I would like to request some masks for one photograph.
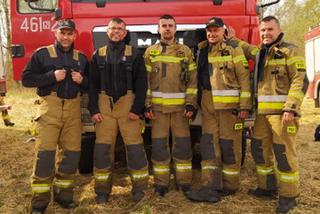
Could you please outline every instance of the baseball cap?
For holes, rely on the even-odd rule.
[[[206,28],[213,27],[217,27],[219,28],[224,26],[224,23],[222,19],[218,17],[212,17],[206,24]]]
[[[58,22],[57,27],[58,31],[59,29],[63,29],[67,28],[70,29],[75,30],[75,23],[73,21],[69,20],[62,20]]]

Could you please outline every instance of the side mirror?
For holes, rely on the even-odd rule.
[[[106,4],[106,0],[96,0],[96,6],[99,8],[104,8]]]
[[[54,12],[53,19],[56,20],[60,20],[62,16],[62,10],[60,8],[56,8]]]

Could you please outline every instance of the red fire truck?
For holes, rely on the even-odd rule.
[[[12,0],[11,4],[13,57],[14,79],[19,80],[24,67],[34,50],[41,46],[47,45],[53,42],[54,38],[52,32],[55,27],[57,19],[72,19],[76,23],[78,36],[75,42],[75,47],[83,51],[89,59],[95,49],[105,44],[106,38],[106,26],[110,18],[115,16],[123,18],[127,24],[127,28],[130,32],[130,44],[143,49],[158,41],[157,26],[159,17],[164,14],[170,14],[174,16],[177,22],[177,37],[178,41],[187,45],[195,52],[203,29],[207,20],[213,16],[218,16],[223,18],[226,24],[231,26],[236,30],[238,38],[256,45],[259,41],[258,28],[259,16],[262,8],[279,2],[281,0],[267,0],[266,4],[258,4],[259,0],[107,0]],[[199,118],[191,125],[192,141],[197,142],[201,133]],[[90,128],[84,131],[90,131]],[[54,15],[55,19],[51,19]]]
[[[320,26],[318,26],[314,28],[311,28],[305,36],[305,50],[306,64],[306,68],[307,76],[309,81],[309,85],[307,93],[308,96],[314,99],[315,103],[315,107],[320,107],[320,50]]]

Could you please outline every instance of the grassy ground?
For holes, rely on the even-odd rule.
[[[77,178],[76,192],[75,199],[81,204],[76,209],[70,210],[61,209],[57,204],[53,203],[49,205],[47,213],[75,213],[79,214],[90,213],[206,213],[275,213],[276,200],[271,201],[254,199],[246,194],[248,188],[255,186],[254,167],[252,160],[248,152],[246,161],[241,173],[241,188],[240,192],[233,196],[227,197],[217,204],[203,203],[194,203],[190,202],[179,192],[174,189],[173,184],[170,188],[170,192],[164,198],[160,198],[153,193],[152,184],[152,178],[150,178],[150,187],[144,199],[138,203],[131,202],[130,191],[130,181],[127,176],[125,168],[120,167],[116,170],[117,174],[114,180],[114,186],[110,201],[106,204],[102,205],[97,205],[94,200],[93,183],[90,176],[79,175]],[[9,113],[16,125],[9,128],[0,123],[0,213],[28,213],[30,209],[30,202],[31,196],[29,178],[31,174],[34,155],[34,142],[26,142],[30,137],[28,131],[31,125],[31,120],[36,110],[33,102],[36,97],[33,90],[19,89],[13,89],[7,94],[6,102],[14,107]],[[291,213],[319,213],[320,205],[320,142],[313,142],[313,133],[316,126],[320,121],[320,109],[313,108],[312,100],[305,99],[303,106],[303,116],[300,121],[301,127],[297,139],[297,144],[300,162],[301,182],[301,194],[298,200],[299,206]],[[199,180],[199,171],[194,169],[195,185]]]

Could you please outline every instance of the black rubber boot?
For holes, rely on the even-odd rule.
[[[159,196],[164,197],[168,192],[169,191],[167,186],[155,185],[155,192],[158,193]]]
[[[209,187],[202,187],[200,189],[188,192],[186,195],[189,200],[199,202],[208,202],[215,203],[221,200],[220,194],[215,190]]]
[[[224,197],[227,196],[233,195],[238,191],[236,190],[232,190],[223,188],[222,190],[219,190],[220,195]]]
[[[96,203],[98,204],[102,204],[108,202],[109,198],[109,195],[107,194],[97,194],[96,198],[95,199]]]
[[[145,195],[143,191],[134,191],[132,194],[132,199],[134,202],[138,202],[143,199],[144,195]]]
[[[295,198],[291,198],[280,196],[279,199],[278,203],[278,207],[276,209],[276,213],[280,214],[284,214],[287,213],[296,206],[297,206],[297,202],[296,202]]]
[[[277,190],[265,190],[258,187],[259,188],[253,189],[249,189],[248,194],[251,195],[252,195],[259,198],[270,199],[276,199],[277,197]]]
[[[47,207],[42,207],[44,208],[32,208],[30,212],[30,214],[44,214]]]
[[[176,187],[178,191],[179,190],[181,190],[184,194],[188,194],[186,193],[190,192],[191,188],[191,185],[189,184],[182,184],[178,185],[178,183]]]
[[[56,198],[55,197],[54,201],[59,204],[62,208],[68,209],[72,209],[77,207],[78,205],[73,201],[64,201],[60,199]]]

